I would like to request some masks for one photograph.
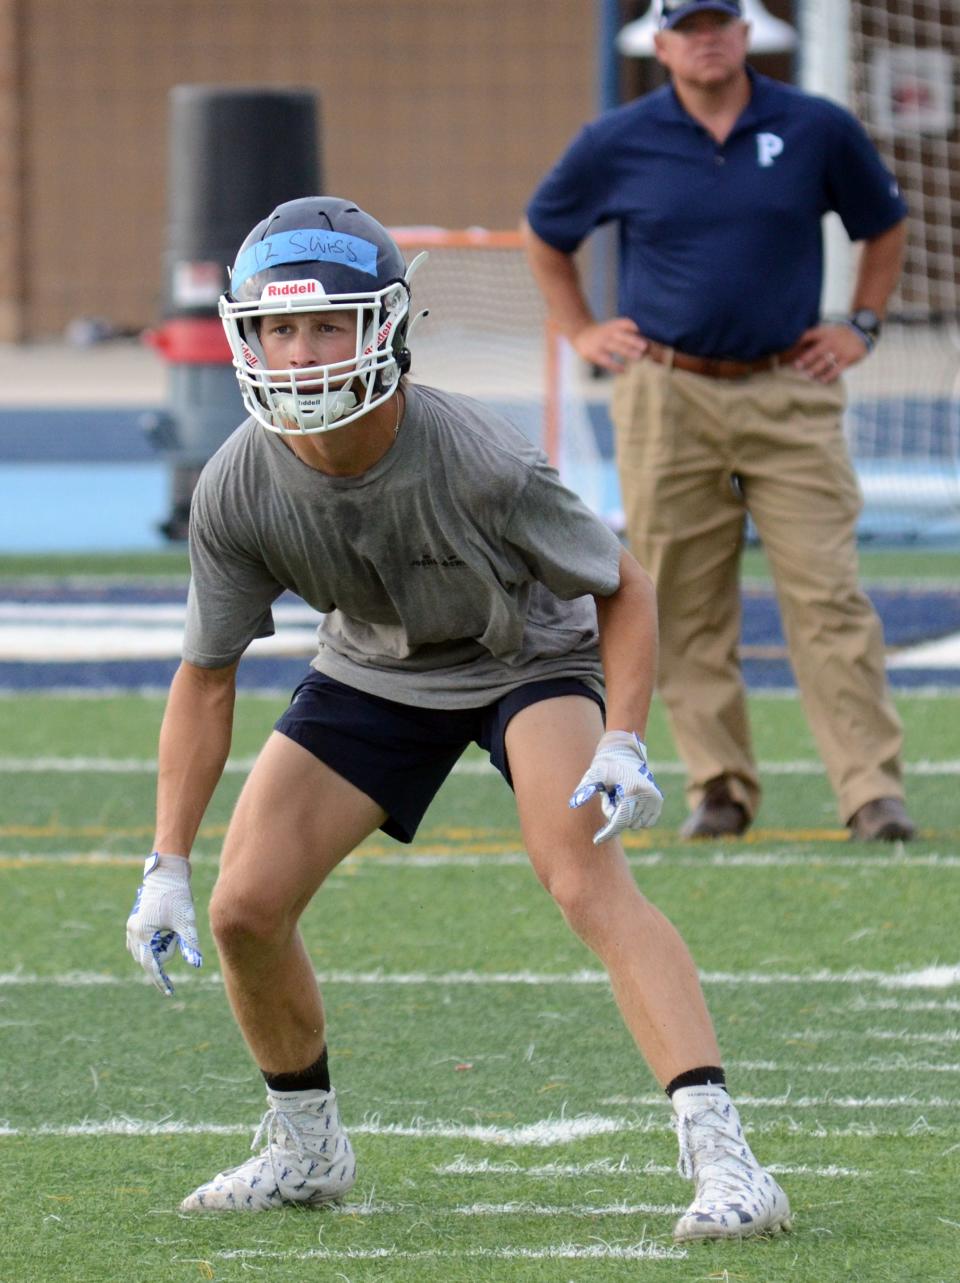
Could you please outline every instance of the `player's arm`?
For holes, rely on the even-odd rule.
[[[183,661],[172,682],[160,734],[157,797],[157,818],[154,851],[145,863],[144,876],[127,923],[127,948],[166,997],[174,991],[163,967],[179,949],[185,960],[197,968],[202,962],[191,891],[189,855],[204,814],[224,768],[231,744],[236,684],[236,664],[211,670]]]
[[[626,317],[618,317],[602,322],[596,322],[586,298],[575,257],[553,247],[536,234],[525,219],[522,230],[527,257],[534,278],[545,300],[551,320],[582,357],[592,364],[613,372],[620,372],[625,361],[638,359],[644,354],[647,345],[634,322]]]
[[[236,687],[236,663],[220,668],[203,668],[183,660],[172,681],[159,738],[155,850],[189,856],[201,821],[224,768],[231,744]]]
[[[607,697],[606,729],[590,765],[569,803],[576,808],[598,795],[606,822],[593,837],[596,845],[630,828],[648,827],[656,823],[662,806],[662,795],[647,764],[644,735],[656,677],[658,646],[658,629],[655,590],[649,576],[626,550],[620,552],[620,583],[614,594],[596,597],[600,651],[604,669]]]
[[[658,654],[658,622],[655,590],[650,576],[625,548],[620,553],[620,585],[612,595],[596,597],[600,653],[604,671],[607,699],[606,726],[608,731],[635,731],[643,738],[655,684]]]

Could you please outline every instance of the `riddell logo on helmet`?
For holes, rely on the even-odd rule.
[[[394,322],[393,318],[388,318],[377,333],[376,347],[383,347],[385,341],[391,332],[394,326]],[[364,349],[363,354],[368,356],[374,349],[374,344],[368,344]]]
[[[285,298],[293,296],[320,294],[324,294],[324,290],[318,281],[310,279],[308,280],[295,280],[278,283],[270,283],[265,286],[262,296],[263,299]]]

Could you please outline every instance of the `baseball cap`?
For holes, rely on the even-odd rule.
[[[659,29],[670,29],[685,18],[701,12],[718,12],[734,18],[742,18],[744,9],[740,0],[657,0],[657,24]]]

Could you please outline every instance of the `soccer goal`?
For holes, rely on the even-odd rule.
[[[412,278],[414,315],[426,310],[429,314],[416,324],[411,342],[413,379],[477,398],[498,409],[543,449],[566,483],[615,528],[623,524],[606,405],[610,388],[592,379],[570,347],[548,323],[544,304],[528,267],[520,234],[516,231],[419,227],[390,229],[409,263],[423,250],[428,256]]]
[[[391,229],[409,262],[423,249],[429,255],[414,275],[414,311],[430,313],[414,327],[412,377],[487,402],[511,419],[530,439],[539,442],[562,477],[614,530],[623,531],[623,517],[608,409],[611,380],[595,377],[547,321],[544,304],[528,267],[518,232],[428,228]],[[930,311],[891,321],[875,354],[847,376],[850,400],[845,426],[866,501],[859,532],[864,540],[960,541],[960,331],[955,314],[945,318]],[[842,263],[832,268],[831,283],[850,267]]]

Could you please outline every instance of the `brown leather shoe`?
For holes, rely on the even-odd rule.
[[[720,778],[707,784],[705,794],[699,805],[688,817],[679,831],[681,838],[692,840],[725,836],[739,836],[749,827],[750,820],[745,807],[734,800],[724,779]]]
[[[860,807],[848,821],[847,825],[850,830],[850,840],[863,841],[909,841],[917,835],[917,828],[906,812],[903,802],[899,798],[883,797],[871,801]]]

